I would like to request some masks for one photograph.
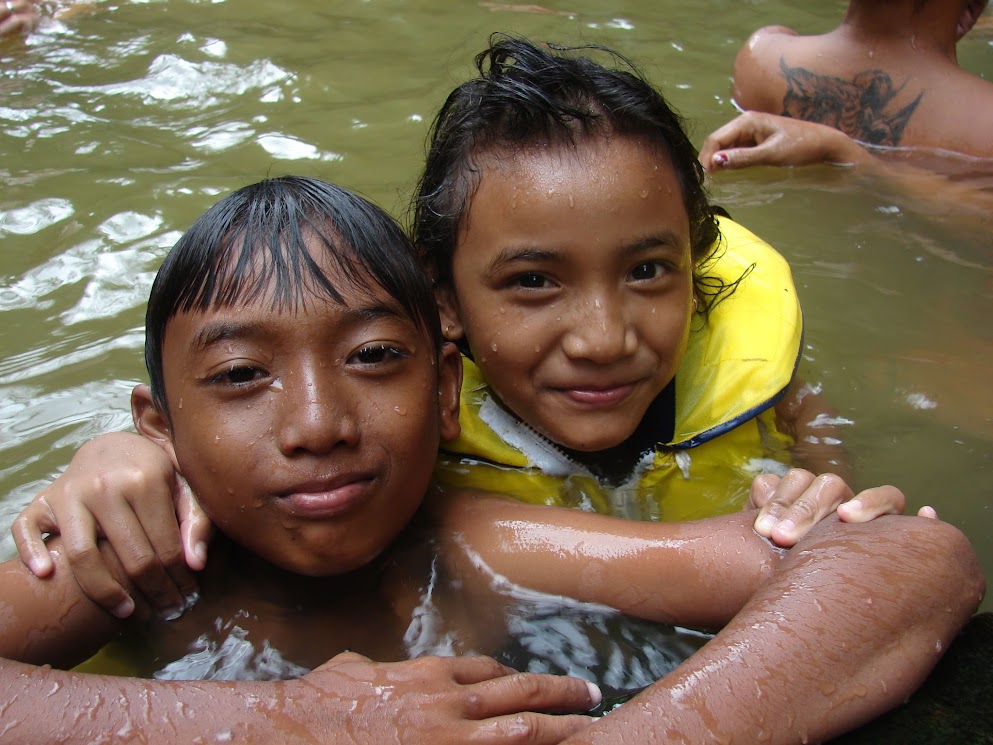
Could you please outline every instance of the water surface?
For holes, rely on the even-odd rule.
[[[155,269],[180,232],[221,194],[270,174],[299,173],[337,181],[358,190],[401,217],[421,160],[429,118],[494,30],[509,30],[543,40],[606,43],[635,59],[691,122],[695,143],[735,113],[728,96],[732,56],[753,28],[780,22],[811,33],[832,28],[845,2],[798,4],[782,0],[593,2],[549,0],[538,6],[448,0],[305,2],[151,0],[127,3],[99,2],[62,23],[50,24],[26,40],[0,43],[0,235],[5,249],[0,257],[0,521],[4,529],[21,507],[71,456],[76,447],[99,432],[129,427],[128,391],[145,376],[141,359],[143,304]],[[991,576],[993,399],[989,374],[993,357],[993,237],[989,220],[906,198],[883,184],[864,184],[838,168],[722,174],[712,190],[737,219],[778,247],[792,263],[805,313],[807,354],[800,374],[818,385],[848,424],[845,438],[864,484],[892,481],[907,492],[912,508],[928,502],[973,539]],[[972,71],[993,80],[993,47],[987,37],[961,43],[960,59]]]

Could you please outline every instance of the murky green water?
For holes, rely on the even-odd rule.
[[[270,174],[296,172],[342,182],[402,216],[431,115],[494,29],[564,42],[593,41],[613,46],[637,60],[693,123],[696,141],[734,114],[728,95],[731,60],[752,28],[775,22],[814,32],[832,27],[846,3],[728,2],[546,0],[544,8],[452,0],[305,2],[155,0],[102,4],[20,42],[0,44],[0,237],[0,525],[4,526],[85,439],[105,430],[129,427],[128,393],[144,375],[140,354],[144,299],[159,261],[181,232],[217,195]],[[792,261],[806,316],[808,352],[803,371],[851,423],[845,436],[864,482],[893,482],[904,488],[913,507],[929,502],[972,537],[993,577],[993,382],[993,232],[965,225],[960,217],[921,215],[918,206],[880,188],[860,186],[846,173],[825,168],[793,172],[768,170],[721,177],[713,190],[736,218],[777,246]],[[959,58],[969,68],[993,80],[993,45],[986,39],[965,40]]]

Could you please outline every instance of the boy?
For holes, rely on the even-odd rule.
[[[7,661],[0,666],[5,699],[3,738],[22,743],[77,739],[273,742],[584,741],[727,741],[732,735],[778,743],[828,738],[898,703],[918,684],[979,601],[983,585],[973,553],[960,532],[938,521],[896,517],[845,527],[827,520],[788,553],[775,549],[752,532],[750,513],[681,524],[642,523],[467,494],[434,494],[415,518],[429,485],[438,441],[458,436],[459,357],[451,345],[441,345],[432,293],[399,229],[384,214],[349,193],[310,179],[282,178],[243,188],[208,211],[174,248],[155,281],[147,315],[146,357],[152,385],[135,389],[132,411],[140,433],[165,451],[222,532],[201,582],[202,598],[178,622],[121,622],[86,600],[55,545],[55,576],[38,581],[17,561],[0,566],[0,595],[4,600],[0,655],[23,663],[71,665],[116,635],[145,633],[156,660],[192,665],[188,647],[212,627],[233,630],[229,638],[265,640],[264,652],[244,674],[256,678],[299,676],[317,656],[355,648],[394,660],[412,651],[411,638],[430,621],[458,620],[433,636],[457,652],[486,651],[506,583],[607,605],[651,621],[725,628],[696,655],[624,707],[598,722],[518,712],[583,710],[598,703],[599,693],[581,681],[549,676],[515,676],[489,659],[469,656],[380,663],[344,653],[298,680],[270,682],[171,682],[87,676]]]

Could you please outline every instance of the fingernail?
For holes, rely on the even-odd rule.
[[[595,684],[587,680],[586,683],[592,702],[591,708],[598,706],[602,701],[602,694],[600,688]]]
[[[853,499],[849,501],[841,503],[838,508],[838,511],[849,515],[860,512],[862,510],[863,506],[859,499]]]
[[[112,614],[119,619],[125,619],[131,616],[135,609],[134,601],[129,597],[112,610]]]
[[[755,528],[759,533],[768,534],[772,531],[776,524],[776,518],[770,515],[764,515],[756,523]]]
[[[792,535],[796,528],[794,521],[788,519],[779,523],[779,528],[781,533]]]
[[[197,557],[200,561],[205,563],[207,559],[207,544],[202,541],[196,543],[194,548],[194,552]]]
[[[727,165],[729,161],[727,154],[723,152],[718,152],[713,156],[713,160],[714,164],[720,167],[723,167]]]
[[[28,560],[28,567],[31,573],[36,576],[41,576],[45,569],[41,561],[35,558],[33,558]]]

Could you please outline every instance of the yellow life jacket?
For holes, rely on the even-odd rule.
[[[735,290],[712,308],[705,323],[695,322],[676,380],[674,437],[645,455],[621,486],[608,486],[551,442],[522,423],[498,401],[471,360],[462,358],[465,367],[460,412],[461,437],[443,445],[436,470],[438,481],[447,486],[501,492],[531,503],[570,506],[628,518],[673,521],[696,519],[740,510],[746,500],[751,479],[760,472],[785,469],[791,439],[776,429],[773,405],[782,397],[793,378],[802,348],[802,316],[788,264],[771,246],[727,218],[720,219],[721,239],[705,272],[729,284],[739,281]]]

